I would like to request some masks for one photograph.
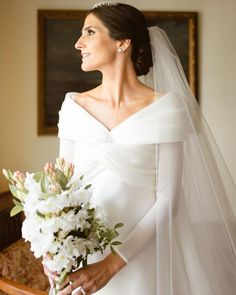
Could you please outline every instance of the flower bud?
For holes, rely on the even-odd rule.
[[[19,171],[18,170],[14,172],[13,175],[13,179],[16,183],[20,183],[23,184],[25,180],[25,175]]]
[[[21,191],[23,191],[25,188],[23,184],[18,182],[16,184],[16,188]]]
[[[7,170],[6,169],[2,169],[2,172],[4,176],[5,176],[8,181],[12,181],[11,180],[10,176]]]
[[[49,162],[45,164],[44,168],[44,172],[49,175],[51,175],[53,172],[55,167],[54,167],[53,163]]]

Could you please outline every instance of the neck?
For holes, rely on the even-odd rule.
[[[131,61],[128,61],[126,64],[122,59],[122,61],[106,69],[103,69],[102,72],[103,77],[101,87],[100,85],[101,96],[109,100],[113,107],[119,107],[119,105],[129,100],[132,100],[134,93],[141,84],[138,79],[136,75],[134,67]]]

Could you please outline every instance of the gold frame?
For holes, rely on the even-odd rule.
[[[48,135],[57,134],[57,127],[54,122],[52,126],[47,123],[52,117],[57,118],[59,109],[64,97],[65,92],[56,95],[60,97],[60,101],[54,104],[55,100],[55,95],[53,101],[53,95],[49,95],[50,91],[55,90],[57,86],[62,84],[59,80],[50,84],[47,78],[49,76],[48,72],[47,59],[49,49],[48,40],[50,40],[50,26],[52,22],[57,23],[58,27],[62,23],[69,20],[78,21],[83,21],[86,15],[87,11],[83,10],[39,10],[38,13],[38,135]],[[169,23],[177,27],[182,27],[186,29],[185,38],[187,43],[187,48],[185,49],[187,57],[185,61],[188,66],[188,70],[186,74],[191,88],[196,97],[198,98],[198,41],[198,16],[197,12],[186,12],[164,11],[142,11],[151,25],[156,24],[160,26],[159,23]],[[62,42],[58,45],[70,47],[73,47],[73,44],[69,44],[65,42]],[[85,72],[86,76],[85,83],[89,80],[89,75]],[[68,26],[62,26],[60,30],[64,30]],[[60,56],[56,61],[60,62]],[[80,32],[80,28],[78,28],[77,33]],[[94,76],[91,80],[95,80]],[[79,73],[80,76],[84,74]]]

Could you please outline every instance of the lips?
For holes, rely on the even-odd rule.
[[[82,53],[81,52],[82,58],[88,57],[90,54],[91,53]]]

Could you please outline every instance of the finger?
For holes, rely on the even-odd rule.
[[[84,289],[84,293],[81,289],[81,285],[82,286],[81,282],[79,281],[80,280],[76,281],[72,283],[71,283],[62,290],[61,289],[57,295],[63,295],[74,294],[72,295],[77,294],[82,295],[86,294],[87,295],[86,290],[85,292],[85,287]]]
[[[50,278],[49,277],[49,281],[51,288],[54,288],[55,286],[54,281]]]
[[[56,272],[54,272],[50,271],[50,270],[47,266],[46,261],[42,261],[43,266],[44,270],[45,272],[45,270],[49,273],[56,275]]]
[[[44,268],[44,272],[46,276],[49,276],[47,277],[53,280],[58,280],[58,277],[59,276],[55,275],[55,273],[50,272],[45,266]]]
[[[94,292],[98,290],[97,289],[94,285],[92,281],[85,281],[80,285],[81,289],[78,291],[80,292],[75,294],[78,295],[76,294],[81,295],[86,295],[84,294],[88,295],[92,294],[92,290],[94,289]]]
[[[57,285],[59,285],[59,290],[64,289],[67,285],[71,283],[71,281],[69,277],[69,275],[67,275],[64,280],[65,281],[61,281],[63,282]],[[58,279],[55,280],[58,282]]]
[[[73,295],[83,295],[88,294],[83,287],[79,286],[78,288],[74,289],[72,293],[70,294]]]
[[[65,288],[64,289],[59,291],[57,295],[67,295],[71,294],[76,287],[74,288],[72,285],[74,284],[72,283],[70,284]]]

